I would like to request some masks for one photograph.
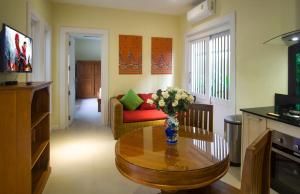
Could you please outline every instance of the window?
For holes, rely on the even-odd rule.
[[[213,113],[214,117],[213,122],[213,130],[219,134],[223,134],[224,118],[229,115],[236,114],[235,89],[235,13],[231,13],[231,14],[213,19],[198,26],[193,27],[186,35],[185,45],[186,67],[186,74],[187,78],[186,83],[187,88],[196,98],[197,103],[211,104],[214,106]]]
[[[205,86],[205,80],[206,72],[205,74],[207,59],[207,40],[205,39],[197,39],[199,40],[192,41],[191,46],[191,73],[191,91],[198,94],[205,95],[206,91]]]
[[[223,99],[228,100],[229,94],[229,83],[230,79],[229,75],[230,55],[230,36],[229,31],[221,33],[211,36],[209,42],[209,65],[211,69],[211,77],[210,75],[211,83],[211,90],[210,95],[215,98]]]
[[[189,47],[188,58],[189,56],[189,71],[190,75],[189,86],[191,92],[197,96],[204,97],[226,100],[229,100],[230,88],[230,46],[230,31],[225,31],[202,38],[196,38],[191,40],[188,45]]]

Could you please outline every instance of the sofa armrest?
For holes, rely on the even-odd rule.
[[[112,97],[110,101],[110,107],[111,113],[110,111],[111,117],[110,115],[111,122],[111,126],[113,134],[115,139],[118,139],[119,135],[119,129],[120,127],[123,123],[123,106],[117,98],[113,97]]]

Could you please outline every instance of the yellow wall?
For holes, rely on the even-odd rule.
[[[132,88],[137,92],[152,92],[160,88],[164,88],[170,85],[176,85],[180,84],[180,76],[178,70],[180,66],[181,56],[179,49],[181,46],[179,26],[179,17],[164,15],[112,9],[64,4],[54,4],[53,7],[53,62],[53,70],[54,92],[53,101],[54,105],[53,109],[54,113],[53,116],[54,124],[57,124],[58,120],[58,110],[61,105],[59,101],[59,81],[58,74],[57,53],[60,29],[63,26],[73,27],[92,28],[104,29],[109,31],[109,56],[108,60],[109,66],[109,96],[123,93]],[[118,42],[119,38],[119,34],[138,35],[143,36],[143,75],[118,75],[119,51]],[[173,37],[173,51],[174,59],[173,63],[175,67],[173,75],[151,75],[151,36],[166,37]]]
[[[193,26],[186,22],[185,16],[181,16],[181,27],[182,33],[186,33],[197,26],[214,19],[234,12],[236,13],[236,110],[247,107],[264,106],[273,105],[274,93],[287,93],[287,67],[287,47],[283,46],[265,45],[261,43],[274,36],[290,30],[294,30],[299,22],[300,18],[296,19],[296,0],[225,0],[217,0],[217,8],[216,15],[204,21]],[[298,11],[300,4],[298,2]]]
[[[0,23],[2,24],[3,22],[8,24],[21,31],[26,34],[27,28],[27,5],[29,2],[29,6],[31,6],[32,10],[35,12],[44,19],[50,24],[51,24],[51,4],[46,0],[1,0],[0,3]]]
[[[34,13],[35,13],[44,20],[50,25],[51,25],[51,4],[46,0],[1,0],[0,3],[0,24],[5,23],[18,30],[28,35],[27,30],[27,3],[31,8]],[[17,79],[20,81],[24,81],[25,78],[23,74],[7,73],[0,73],[0,82],[7,80],[10,80]]]

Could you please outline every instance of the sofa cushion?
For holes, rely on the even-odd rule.
[[[138,94],[140,98],[142,98],[144,102],[143,102],[139,108],[139,110],[152,110],[156,109],[156,105],[155,104],[151,104],[147,103],[148,98],[149,99],[152,99],[152,93],[148,93],[150,94]]]
[[[123,122],[126,123],[139,122],[148,121],[159,120],[166,119],[167,117],[167,115],[161,111],[157,110],[136,110],[134,111],[124,111],[123,114]]]
[[[140,106],[144,101],[132,90],[129,90],[128,93],[121,98],[120,101],[124,106],[126,109],[130,110],[134,110]]]

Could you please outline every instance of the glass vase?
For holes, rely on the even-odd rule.
[[[178,128],[179,124],[177,119],[176,116],[172,116],[168,115],[166,122],[166,127],[165,131],[167,139],[167,142],[170,144],[176,144],[178,139]]]

